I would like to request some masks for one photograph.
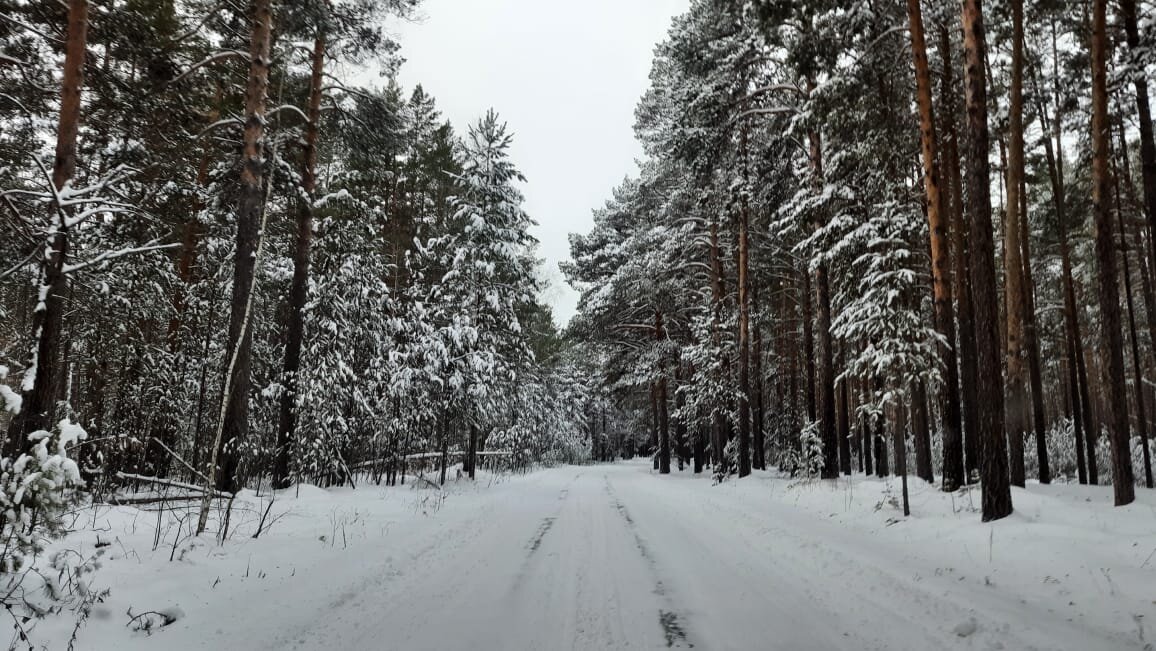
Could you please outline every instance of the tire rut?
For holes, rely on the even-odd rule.
[[[637,550],[646,563],[655,579],[653,593],[664,601],[666,608],[660,608],[658,612],[658,621],[668,648],[695,648],[684,623],[684,618],[679,615],[662,579],[658,566],[647,544],[638,532],[635,522],[628,510],[615,493],[608,477],[604,475],[605,491],[616,511],[621,516],[634,539]]]

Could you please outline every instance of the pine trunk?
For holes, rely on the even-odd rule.
[[[39,430],[51,430],[55,419],[59,353],[61,344],[68,279],[64,271],[69,245],[68,212],[64,206],[54,205],[40,270],[41,287],[38,302],[44,306],[33,311],[31,322],[33,353],[29,366],[34,367],[34,384],[23,392],[21,410],[10,422],[6,453],[14,458],[28,448],[28,435]],[[57,191],[63,190],[74,177],[87,43],[89,5],[87,0],[70,0],[68,4],[68,22],[64,46],[65,54],[61,82],[61,98],[51,182]]]
[[[660,363],[658,371],[659,375],[655,385],[655,391],[656,417],[658,433],[658,469],[661,474],[670,474],[670,466],[671,449],[667,397],[667,382],[664,365]],[[660,311],[655,311],[655,336],[656,344],[660,345],[666,336],[663,316]]]
[[[737,272],[738,326],[738,358],[739,370],[738,421],[739,431],[738,452],[739,460],[738,475],[743,478],[751,473],[751,444],[750,407],[751,403],[750,368],[750,307],[749,284],[749,208],[745,184],[741,192],[738,220]],[[747,135],[745,127],[741,134],[741,153],[744,182],[746,175],[746,151]]]
[[[1012,0],[1011,8],[1013,28],[1006,184],[1007,198],[1004,234],[1007,373],[1006,430],[1009,444],[1010,478],[1012,485],[1025,486],[1025,471],[1023,443],[1027,428],[1027,369],[1024,351],[1025,299],[1020,221],[1022,220],[1020,199],[1024,166],[1023,117],[1023,13],[1022,0]]]
[[[1135,89],[1140,141],[1141,174],[1144,198],[1144,206],[1150,231],[1156,234],[1156,138],[1153,131],[1153,122],[1149,99],[1148,80],[1143,66],[1131,74]],[[1137,17],[1137,7],[1136,0],[1119,0],[1119,6],[1129,52],[1137,56],[1142,50]],[[1156,266],[1156,238],[1151,238],[1149,252],[1151,263]]]
[[[943,450],[944,485],[969,483],[978,470],[979,457],[977,432],[978,428],[977,395],[978,376],[975,347],[975,337],[967,244],[968,225],[964,213],[956,115],[955,88],[951,73],[953,67],[951,61],[952,44],[946,25],[940,25],[940,54],[944,62],[944,76],[941,88],[941,112],[945,138],[940,155],[945,164],[950,191],[940,193],[947,208],[943,211],[951,223],[951,257],[953,265],[953,294],[958,304],[957,317],[959,326],[958,347],[958,378],[961,389],[960,403],[962,434],[960,440],[944,441]]]
[[[766,470],[765,449],[765,411],[764,380],[762,370],[762,333],[759,320],[759,300],[758,283],[752,283],[751,294],[754,322],[753,326],[754,346],[752,361],[754,396],[753,431],[753,464],[756,469]]]
[[[964,40],[967,118],[969,135],[968,170],[970,280],[975,312],[977,366],[978,376],[983,378],[976,389],[977,430],[982,488],[982,520],[987,521],[1003,518],[1012,512],[1006,441],[1003,424],[1004,399],[998,327],[999,313],[995,267],[989,179],[989,139],[987,119],[987,86],[984,62],[986,48],[981,0],[964,0],[962,18]]]
[[[1024,345],[1027,355],[1031,397],[1032,419],[1035,435],[1038,472],[1038,479],[1041,484],[1048,484],[1052,481],[1046,434],[1046,425],[1040,352],[1035,304],[1034,286],[1031,262],[1030,231],[1028,226],[1027,195],[1026,185],[1021,188],[1021,218],[1020,222],[1023,269],[1025,326],[1024,331]]]
[[[943,340],[937,349],[945,370],[944,380],[941,384],[942,417],[941,428],[945,452],[950,449],[953,456],[962,451],[961,422],[957,368],[955,355],[954,318],[951,281],[951,256],[949,246],[948,221],[945,213],[945,198],[941,195],[940,174],[932,99],[931,81],[920,4],[920,0],[907,0],[908,17],[915,71],[916,93],[920,117],[920,136],[926,211],[929,226],[935,320],[935,327]],[[951,491],[963,484],[962,465],[952,458],[950,473],[945,473],[943,487],[944,491]]]
[[[1129,251],[1120,195],[1120,171],[1118,167],[1114,176],[1114,194],[1120,241],[1120,248],[1127,314],[1131,359],[1133,367],[1133,382],[1136,417],[1142,448],[1142,458],[1144,466],[1146,488],[1153,489],[1153,477],[1148,438],[1148,425],[1144,393],[1144,380],[1140,360],[1129,259]],[[1124,161],[1124,172],[1127,173],[1126,161],[1127,153],[1123,130],[1119,131],[1120,156]]]
[[[221,433],[216,444],[215,456],[219,462],[214,470],[217,490],[234,493],[238,488],[239,445],[246,437],[248,430],[248,402],[250,386],[252,327],[249,314],[254,281],[256,254],[261,235],[258,230],[263,201],[264,129],[271,46],[272,14],[269,0],[253,0],[250,49],[250,66],[247,85],[237,224],[229,331],[226,355],[230,358],[227,396]]]
[[[326,42],[320,33],[315,40],[312,56],[312,69],[308,107],[308,121],[305,128],[301,182],[302,195],[297,212],[295,244],[293,259],[293,274],[289,293],[286,341],[283,369],[283,390],[280,397],[279,420],[273,477],[273,485],[279,488],[285,486],[289,476],[289,466],[297,422],[296,403],[299,390],[299,372],[304,330],[304,311],[307,300],[313,227],[312,199],[316,184],[317,145],[320,122],[320,111]]]
[[[1129,427],[1122,341],[1116,254],[1110,208],[1108,127],[1106,0],[1093,0],[1091,51],[1092,79],[1092,199],[1095,230],[1095,244],[1101,325],[1101,346],[1106,358],[1105,378],[1113,465],[1113,486],[1116,506],[1134,502],[1134,478],[1129,445]]]

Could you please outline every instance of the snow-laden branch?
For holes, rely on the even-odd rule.
[[[799,113],[795,107],[780,106],[775,107],[753,108],[741,112],[729,120],[728,124],[733,124],[747,117],[759,115],[782,114],[790,114]]]
[[[9,277],[34,260],[41,251],[37,248],[32,251],[28,256],[18,262],[10,268],[1,273],[0,274],[0,281],[2,281]]]
[[[200,68],[210,64],[216,61],[234,58],[240,58],[248,61],[250,57],[249,53],[239,50],[226,50],[213,54],[197,63],[170,81],[169,84],[175,84],[181,81]]]
[[[173,244],[153,245],[148,245],[141,247],[134,247],[121,249],[113,251],[107,251],[90,260],[85,261],[70,265],[65,265],[61,271],[65,274],[69,274],[89,267],[132,254],[141,253],[152,251],[176,248],[181,246],[178,242]]]
[[[286,104],[274,108],[266,112],[267,118],[283,110],[294,112],[307,122],[309,118],[300,108],[293,105]]]
[[[231,117],[218,120],[212,123],[199,132],[196,137],[199,139],[203,137],[212,131],[220,127],[228,125],[242,125],[243,121],[240,119],[235,117]]]

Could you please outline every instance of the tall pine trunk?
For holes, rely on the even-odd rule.
[[[920,4],[920,0],[907,0],[908,17],[915,71],[917,104],[919,108],[921,153],[923,164],[923,179],[930,238],[935,326],[942,340],[937,350],[945,369],[944,380],[941,384],[942,415],[941,426],[945,455],[953,456],[949,462],[945,459],[943,490],[951,492],[963,484],[961,417],[959,399],[959,384],[955,351],[954,320],[951,279],[951,259],[947,217],[944,208],[946,202],[941,194],[940,173],[932,100],[931,81]],[[917,471],[925,470],[917,457]]]
[[[833,342],[831,331],[832,314],[829,269],[825,255],[820,251],[815,268],[816,327],[818,331],[819,344],[818,389],[818,417],[823,457],[822,479],[837,478],[839,474],[837,445],[835,425]],[[821,136],[816,130],[808,133],[811,181],[817,192],[821,192],[824,179]]]
[[[970,137],[968,154],[970,279],[975,311],[977,370],[983,381],[977,385],[977,431],[980,455],[979,467],[982,484],[982,520],[987,521],[1003,518],[1012,512],[1006,441],[1003,420],[1004,399],[998,326],[999,310],[996,282],[989,179],[989,137],[987,119],[987,86],[984,60],[986,48],[981,0],[964,0],[962,18],[964,40],[967,119]]]
[[[753,425],[753,468],[766,470],[765,447],[765,411],[764,380],[762,370],[762,334],[759,316],[759,301],[758,282],[751,285],[751,297],[753,317],[753,332],[754,344],[752,356],[752,364],[754,399]]]
[[[52,213],[40,269],[39,307],[33,312],[31,323],[33,385],[25,388],[22,398],[22,408],[10,423],[6,453],[15,457],[28,447],[28,435],[39,430],[50,430],[53,425],[58,387],[58,362],[63,326],[68,280],[64,270],[69,244],[68,213],[65,206],[54,203],[49,208]],[[65,53],[61,82],[61,98],[51,182],[58,192],[71,182],[75,172],[88,28],[88,0],[70,0],[68,4],[68,23],[64,45]]]
[[[288,481],[290,460],[297,422],[296,405],[300,389],[299,373],[304,331],[304,311],[307,300],[313,228],[312,202],[316,184],[317,149],[326,45],[326,39],[320,32],[315,39],[312,55],[312,70],[308,103],[308,121],[305,127],[301,181],[301,193],[297,213],[292,279],[289,293],[286,344],[283,367],[283,389],[280,400],[273,482],[274,487],[284,487]]]
[[[1067,227],[1066,195],[1063,162],[1062,114],[1058,88],[1056,88],[1056,113],[1052,121],[1049,133],[1043,140],[1056,217],[1061,260],[1065,349],[1067,364],[1069,398],[1072,410],[1074,441],[1076,449],[1078,481],[1083,485],[1089,482],[1089,468],[1086,464],[1085,450],[1092,447],[1085,439],[1091,430],[1090,407],[1085,386],[1082,391],[1082,341],[1077,311]],[[1047,113],[1041,100],[1038,107],[1041,122],[1047,131]],[[1053,22],[1052,28],[1053,50],[1053,62],[1057,57],[1055,27]],[[1053,63],[1053,78],[1058,79],[1058,64]],[[1095,475],[1094,462],[1090,472]]]
[[[1134,373],[1133,380],[1134,396],[1136,407],[1136,419],[1142,445],[1142,458],[1144,466],[1146,488],[1153,488],[1153,477],[1151,461],[1151,453],[1148,446],[1148,425],[1144,392],[1144,379],[1141,367],[1135,315],[1135,310],[1129,261],[1129,250],[1127,240],[1127,235],[1120,198],[1120,169],[1116,168],[1114,176],[1114,195],[1119,232],[1121,256],[1128,324],[1131,359]],[[1123,128],[1119,132],[1119,155],[1126,165],[1127,153]]]
[[[657,456],[659,473],[664,474],[670,474],[670,463],[671,449],[667,397],[667,382],[664,365],[660,362],[658,370],[658,377],[655,383],[656,426],[657,426],[658,445]],[[662,312],[655,311],[655,338],[656,344],[661,345],[666,336]]]
[[[1012,485],[1025,486],[1025,469],[1023,443],[1027,425],[1027,370],[1024,351],[1025,299],[1020,221],[1025,217],[1020,212],[1021,205],[1020,198],[1024,167],[1023,109],[1023,0],[1011,0],[1013,30],[1006,183],[1007,189],[1004,256],[1005,260],[1007,379],[1006,430],[1009,444],[1010,478]]]
[[[744,185],[741,191],[740,206],[738,217],[738,244],[737,248],[738,262],[737,276],[738,322],[738,362],[739,366],[738,381],[739,385],[738,410],[739,439],[738,444],[739,461],[738,474],[740,478],[751,474],[751,456],[750,452],[751,440],[750,407],[751,403],[750,366],[750,346],[749,245],[749,206],[746,187],[747,167],[746,161],[747,133],[745,126],[741,133],[741,149],[740,156],[742,161]]]
[[[1105,377],[1111,445],[1115,504],[1121,506],[1134,501],[1134,478],[1129,445],[1129,426],[1122,340],[1116,254],[1110,209],[1108,128],[1106,0],[1093,0],[1091,50],[1092,82],[1092,111],[1091,130],[1092,152],[1092,199],[1095,230],[1095,244],[1101,325],[1101,346],[1106,358]]]
[[[1149,100],[1148,82],[1145,69],[1141,66],[1139,70],[1133,70],[1131,75],[1135,89],[1138,123],[1139,121],[1141,173],[1145,209],[1150,230],[1156,234],[1156,138],[1153,131],[1153,120]],[[1126,40],[1130,53],[1137,53],[1141,46],[1137,15],[1137,0],[1119,0],[1120,15],[1124,24]],[[1151,263],[1156,265],[1156,238],[1151,238],[1149,252]]]
[[[218,462],[215,469],[216,486],[219,491],[235,492],[238,488],[239,445],[248,433],[248,403],[250,384],[252,325],[250,316],[257,250],[260,236],[259,223],[263,202],[264,129],[271,45],[272,13],[269,0],[254,0],[252,7],[249,75],[247,84],[236,237],[228,345],[225,352],[228,357],[224,417],[214,456]]]
[[[944,67],[944,76],[941,88],[941,114],[944,126],[944,146],[941,153],[951,191],[942,194],[948,207],[944,211],[952,226],[953,294],[958,303],[957,319],[959,324],[958,349],[962,436],[960,441],[943,441],[943,474],[951,476],[953,484],[970,483],[971,477],[978,472],[979,462],[977,399],[978,374],[976,356],[974,319],[970,283],[970,267],[967,249],[968,227],[964,212],[956,116],[955,86],[951,74],[953,67],[951,60],[952,45],[947,25],[941,25],[939,47]]]
[[[1038,479],[1041,484],[1048,484],[1052,481],[1046,434],[1046,420],[1044,404],[1042,375],[1033,278],[1031,263],[1030,232],[1028,225],[1027,196],[1026,185],[1021,188],[1020,198],[1021,202],[1020,239],[1022,252],[1024,290],[1024,346],[1027,356],[1031,396],[1032,420],[1035,434],[1038,471]]]

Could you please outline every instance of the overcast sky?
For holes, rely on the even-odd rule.
[[[408,90],[418,83],[436,97],[440,109],[459,131],[493,106],[515,134],[511,157],[526,176],[526,209],[539,224],[535,232],[551,283],[545,296],[559,322],[565,324],[574,313],[577,297],[558,272],[558,263],[568,258],[568,233],[587,231],[591,225],[591,210],[603,204],[619,181],[638,170],[633,162],[642,154],[632,133],[634,105],[646,88],[654,44],[664,37],[672,17],[688,8],[689,0],[588,0],[581,2],[554,0],[423,0],[420,21],[392,28],[406,59],[399,80]]]

